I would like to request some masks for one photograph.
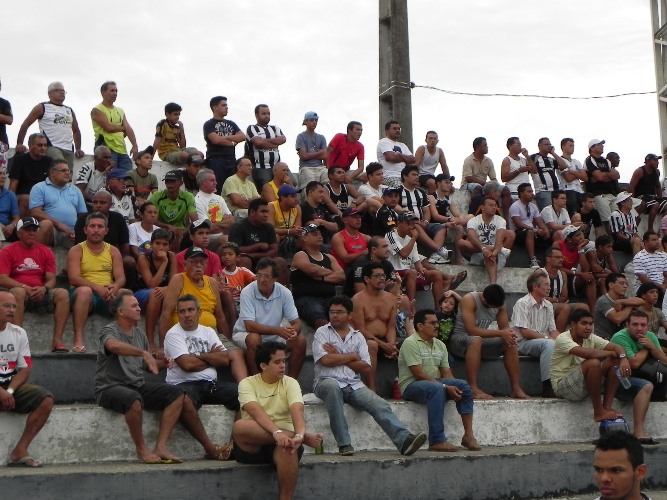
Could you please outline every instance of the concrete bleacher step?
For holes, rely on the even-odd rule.
[[[565,445],[560,444],[488,448],[478,452],[461,451],[457,453],[443,454],[421,451],[411,457],[402,457],[396,452],[361,452],[352,457],[342,457],[338,455],[305,455],[301,461],[295,499],[342,498],[349,500],[398,499],[467,499],[482,500],[551,498],[558,496],[588,493],[587,498],[592,498],[595,489],[591,467],[593,447],[589,442]],[[250,466],[229,462],[214,462],[199,460],[175,465],[146,465],[138,463],[90,463],[76,465],[47,466],[41,469],[0,469],[4,497],[22,498],[26,496],[43,500],[74,498],[78,500],[108,500],[122,498],[126,500],[166,500],[198,497],[243,500],[277,497],[277,479],[275,471],[268,465]],[[645,457],[651,472],[644,485],[653,488],[664,488],[667,484],[667,446],[663,445],[646,450]],[[663,497],[651,496],[656,500]]]
[[[493,400],[475,402],[474,430],[479,443],[484,447],[589,442],[598,436],[598,427],[592,417],[592,408],[589,402],[574,403],[553,399],[512,400],[506,397]],[[56,405],[47,424],[38,435],[30,449],[32,455],[49,464],[127,461],[135,460],[135,451],[126,427],[124,416],[91,404],[78,405]],[[367,413],[358,411],[346,405],[345,411],[349,423],[352,445],[359,451],[396,451],[391,441]],[[328,415],[321,401],[308,394],[305,414],[308,431],[324,433],[324,453],[334,453],[338,451],[329,427]],[[230,435],[234,413],[222,407],[206,405],[200,411],[201,420],[214,442],[226,442]],[[0,465],[5,462],[24,424],[25,416],[3,413],[0,417]],[[427,430],[426,406],[403,401],[390,401],[393,411],[414,433]],[[201,459],[203,452],[201,446],[179,425],[175,429],[169,442],[170,450],[187,460]],[[646,432],[657,439],[667,439],[667,403],[651,403],[645,425]],[[446,430],[449,441],[459,444],[464,432],[454,404],[448,401],[445,414]],[[147,443],[153,443],[157,432],[159,413],[146,411],[144,415],[144,433]],[[632,405],[617,402],[617,408],[624,413],[628,422],[632,420]]]

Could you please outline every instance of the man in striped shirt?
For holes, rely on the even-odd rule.
[[[635,290],[638,290],[641,285],[645,283],[653,283],[659,288],[659,298],[656,307],[660,308],[662,303],[667,285],[667,254],[658,251],[661,245],[659,235],[655,232],[649,229],[643,236],[644,249],[637,253],[633,258],[634,272],[636,276]]]
[[[559,334],[555,324],[553,306],[547,299],[550,292],[550,282],[548,274],[542,270],[538,270],[529,276],[527,282],[528,294],[517,301],[513,310],[512,323],[517,335],[519,345],[518,350],[519,354],[540,358],[540,369],[543,388],[542,397],[555,397],[551,384],[551,361],[555,340]]]
[[[276,125],[269,125],[270,119],[270,110],[267,104],[258,104],[255,108],[256,124],[247,126],[246,137],[247,137],[246,148],[246,156],[250,157],[253,161],[253,180],[260,192],[264,184],[272,180],[272,169],[275,164],[280,161],[280,155],[278,147],[286,142],[286,138],[281,129]]]
[[[618,209],[612,212],[609,219],[610,229],[614,241],[613,246],[614,251],[623,251],[634,256],[641,250],[641,241],[638,234],[638,228],[635,215],[632,214],[633,202],[631,194],[627,192],[621,192],[616,197],[616,202]]]

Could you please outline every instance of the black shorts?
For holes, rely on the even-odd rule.
[[[49,397],[53,398],[52,393],[40,386],[31,384],[23,384],[15,391],[13,395],[15,402],[15,406],[12,411],[16,413],[25,414],[30,413],[39,407],[45,398]],[[9,388],[9,384],[3,384],[1,387],[5,389]]]
[[[277,445],[273,444],[265,445],[261,447],[260,451],[254,453],[250,453],[243,450],[235,442],[232,454],[232,456],[237,462],[247,464],[272,464],[275,468],[275,464],[273,460],[273,453]],[[303,444],[297,450],[299,462],[301,460],[304,450]]]
[[[330,298],[303,296],[297,298],[294,300],[300,319],[313,328],[317,321],[323,319],[327,321]]]
[[[175,385],[184,391],[198,409],[204,404],[222,405],[231,410],[239,410],[240,407],[238,397],[238,386],[236,383],[223,381],[207,381],[202,380],[198,381],[185,382]]]
[[[631,240],[619,239],[614,239],[613,242],[613,250],[616,251],[620,251],[628,253],[632,253],[632,247],[630,241]]]
[[[541,248],[546,248],[552,244],[551,239],[546,239],[540,235],[535,231],[534,231],[536,247]],[[528,230],[522,228],[518,228],[514,231],[516,236],[515,239],[515,243],[524,243],[528,232]]]
[[[97,396],[97,403],[103,407],[123,414],[127,413],[136,400],[141,401],[143,409],[154,410],[162,410],[184,395],[184,390],[176,386],[164,383],[147,382],[139,387],[134,387],[118,385],[102,390]]]

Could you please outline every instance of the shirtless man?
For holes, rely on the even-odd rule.
[[[396,324],[397,304],[395,296],[385,290],[386,276],[383,266],[378,262],[372,262],[363,266],[362,273],[365,284],[365,289],[356,294],[352,299],[353,304],[352,325],[363,334],[367,341],[369,353],[371,360],[371,368],[366,380],[367,386],[376,393],[376,376],[378,357],[378,350],[382,349],[385,356],[390,359],[397,359],[399,353],[396,336]]]

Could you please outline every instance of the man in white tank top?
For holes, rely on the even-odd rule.
[[[507,141],[508,156],[501,162],[501,179],[509,190],[513,201],[518,201],[518,186],[523,183],[531,183],[531,181],[529,173],[537,173],[536,167],[527,150],[523,148],[518,137],[510,137]],[[523,154],[520,158],[519,153]]]
[[[22,124],[17,135],[16,153],[24,153],[27,149],[23,144],[28,128],[38,119],[40,133],[46,136],[48,143],[47,157],[66,160],[72,170],[74,157],[81,158],[85,155],[81,148],[81,135],[74,111],[69,107],[63,104],[66,94],[63,84],[59,82],[52,82],[48,87],[48,93],[49,101],[37,104],[31,111]]]
[[[426,134],[426,145],[419,146],[415,153],[415,165],[419,166],[420,185],[429,193],[434,193],[436,188],[435,175],[435,170],[439,164],[443,174],[449,177],[450,175],[444,154],[441,148],[437,147],[439,141],[438,134],[434,131],[428,131]]]

